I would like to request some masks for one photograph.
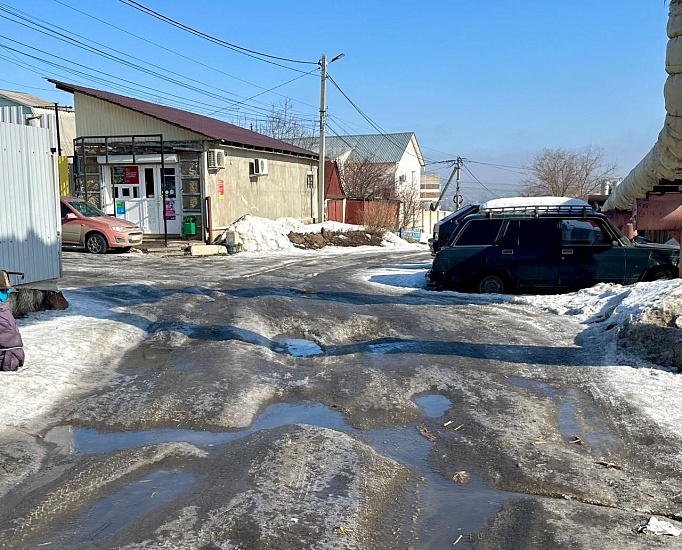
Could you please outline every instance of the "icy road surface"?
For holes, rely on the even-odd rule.
[[[457,542],[457,548],[621,548],[680,547],[679,539],[637,532],[653,515],[676,522],[682,508],[679,465],[680,385],[677,373],[617,353],[615,335],[621,320],[635,315],[634,294],[652,290],[669,295],[679,292],[678,281],[635,289],[603,288],[563,297],[480,296],[424,290],[422,280],[431,258],[420,248],[329,250],[198,258],[163,258],[131,254],[93,255],[65,252],[63,290],[72,307],[63,312],[42,312],[18,321],[27,347],[27,367],[3,377],[0,460],[0,548],[448,548]]]

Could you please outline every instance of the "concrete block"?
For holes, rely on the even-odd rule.
[[[227,250],[225,246],[221,245],[214,245],[199,244],[195,245],[189,245],[189,254],[192,256],[199,256],[222,255],[227,255]]]

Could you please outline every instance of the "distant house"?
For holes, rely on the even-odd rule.
[[[436,202],[440,196],[441,189],[440,188],[440,173],[423,173],[421,177],[420,196],[420,200],[427,205]]]
[[[425,164],[415,134],[411,132],[404,133],[357,135],[327,136],[325,140],[325,156],[329,159],[337,162],[343,172],[345,164],[367,163],[380,166],[383,172],[393,181],[395,194],[399,195],[411,190],[419,195],[421,188],[421,176]],[[307,138],[301,141],[296,140],[292,143],[308,143],[312,150],[319,152],[319,141],[314,138]]]
[[[76,135],[75,112],[71,107],[58,106],[54,103],[23,92],[0,90],[0,108],[15,107],[21,107],[21,120],[13,120],[13,122],[44,128],[51,128],[59,138],[55,145],[56,153],[59,158],[59,179],[62,192],[69,192],[70,167],[73,159],[73,141]],[[7,121],[10,115],[6,115]]]
[[[338,165],[337,162],[325,161],[325,195],[327,214],[327,219],[331,221],[346,222],[346,197],[341,183]]]
[[[85,197],[109,213],[137,223],[147,235],[166,235],[179,236],[188,228],[196,228],[196,235],[185,236],[211,240],[245,213],[267,218],[291,217],[303,220],[318,219],[316,192],[317,155],[309,150],[215,119],[189,112],[103,91],[52,80],[58,89],[73,93],[77,115],[75,148],[74,193]],[[191,217],[193,224],[182,223]]]

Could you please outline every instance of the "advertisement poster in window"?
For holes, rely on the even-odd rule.
[[[139,184],[139,166],[125,166],[124,169],[124,184]]]
[[[125,174],[123,166],[112,166],[112,177],[114,185],[120,185],[124,184],[125,180]]]
[[[172,199],[176,199],[176,181],[175,168],[164,168],[164,174],[163,183],[166,197]]]
[[[167,199],[165,203],[165,216],[167,220],[176,220],[175,199]]]

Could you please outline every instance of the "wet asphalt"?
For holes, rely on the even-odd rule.
[[[667,442],[650,426],[643,425],[622,397],[604,394],[604,348],[573,321],[526,307],[464,294],[408,288],[413,274],[427,270],[431,258],[427,252],[378,248],[347,251],[195,258],[65,252],[63,285],[68,300],[93,299],[107,307],[109,318],[144,329],[145,340],[122,357],[109,383],[90,393],[77,393],[24,433],[3,434],[0,465],[17,482],[0,497],[0,548],[245,548],[476,548],[624,548],[679,547],[678,540],[637,532],[652,514],[676,520],[682,485]]]

